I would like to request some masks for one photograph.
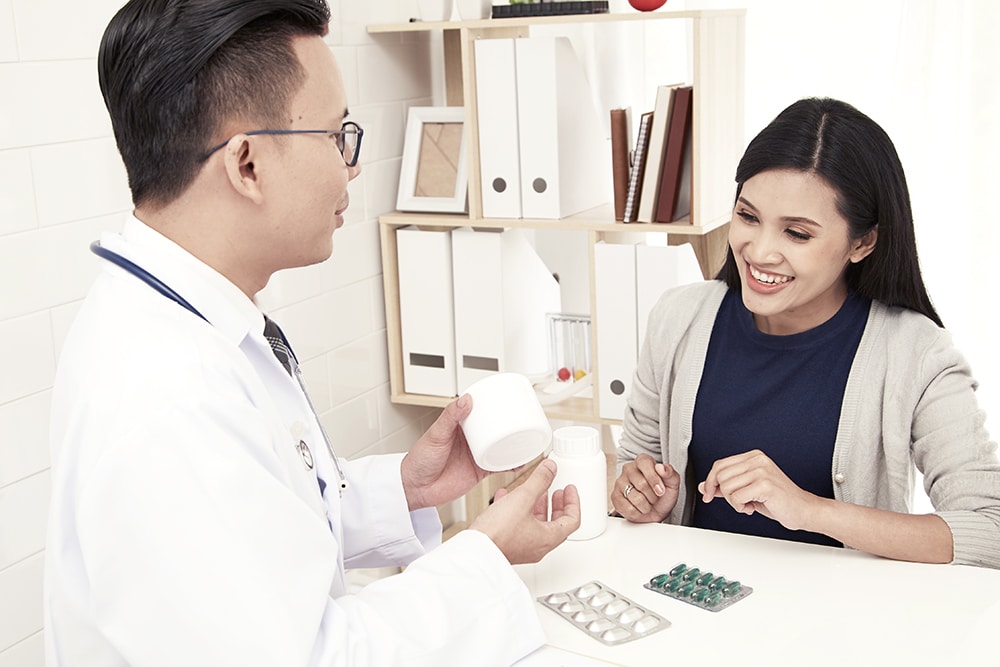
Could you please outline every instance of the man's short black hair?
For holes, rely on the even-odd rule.
[[[300,87],[305,76],[292,48],[292,38],[301,35],[325,35],[331,13],[324,0],[131,0],[111,19],[102,39],[98,59],[99,82],[128,175],[134,205],[166,205],[186,190],[202,166],[201,157],[213,141],[226,139],[218,136],[224,124],[235,120],[254,125],[280,128],[289,126],[286,110],[291,97]]]

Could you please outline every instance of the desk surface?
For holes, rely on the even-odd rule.
[[[634,525],[620,519],[609,519],[607,531],[594,540],[563,543],[537,564],[516,567],[534,597],[569,589],[595,579],[672,622],[672,627],[619,646],[605,646],[539,603],[536,608],[550,647],[619,665],[638,666],[669,663],[676,659],[701,659],[705,664],[756,665],[833,665],[852,667],[872,665],[1000,665],[1000,571],[962,566],[916,564],[892,561],[851,550],[817,546],[662,524]],[[714,613],[642,588],[643,583],[681,562],[751,585],[754,593],[725,609]],[[560,658],[551,664],[570,665],[574,662]]]

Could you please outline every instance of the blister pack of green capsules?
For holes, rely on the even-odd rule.
[[[754,590],[736,580],[732,580],[709,571],[681,563],[675,566],[667,573],[654,576],[644,587],[650,590],[688,603],[710,611],[719,611],[733,604],[749,595]]]

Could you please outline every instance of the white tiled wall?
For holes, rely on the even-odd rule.
[[[0,447],[0,491],[19,480],[25,479],[49,467],[48,431],[47,426],[50,413],[50,391],[45,391],[31,394],[26,397],[5,403],[0,411],[0,431],[5,439]]]
[[[0,63],[7,62],[12,62],[18,60],[18,52],[16,36],[14,26],[12,4],[12,0],[0,0]]]
[[[36,146],[101,136],[111,128],[103,108],[94,65],[94,58],[71,60],[22,61],[0,65],[0,83],[5,93],[0,99],[0,115],[7,120],[0,127],[0,144],[5,147]],[[23,1],[16,0],[15,5]]]
[[[5,569],[39,552],[44,543],[45,535],[45,519],[48,509],[48,499],[50,484],[50,475],[47,470],[35,474],[0,489],[0,525],[14,528],[5,532],[5,537],[0,543],[0,570]]]
[[[37,221],[34,203],[34,195],[31,174],[30,152],[26,149],[13,149],[0,152],[0,178],[4,182],[0,204],[0,236],[30,229],[36,226]]]
[[[0,645],[10,648],[0,653],[0,664],[4,661],[9,651],[20,655],[17,667],[31,667],[43,665],[43,660],[41,636],[43,602],[40,594],[43,576],[43,552],[39,552],[4,569],[0,581]],[[25,651],[20,644],[30,644],[32,648],[29,655],[24,655]]]
[[[50,486],[48,438],[50,391],[61,344],[98,265],[86,246],[104,230],[116,230],[131,205],[126,181],[97,84],[96,54],[102,30],[124,0],[0,0],[0,327],[0,480],[0,667],[30,667],[44,664],[42,633],[42,581],[45,521]],[[317,409],[342,454],[350,456],[405,450],[424,430],[437,411],[390,404],[377,216],[394,208],[406,108],[432,103],[430,36],[368,36],[366,24],[404,21],[415,12],[412,0],[373,2],[331,0],[334,23],[327,39],[342,69],[352,117],[366,129],[363,173],[350,187],[352,205],[336,237],[333,259],[321,265],[277,274],[260,298],[294,341]]]

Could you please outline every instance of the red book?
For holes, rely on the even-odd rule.
[[[679,191],[682,183],[683,167],[686,157],[685,153],[690,151],[690,141],[693,94],[692,86],[685,86],[677,89],[670,121],[662,170],[655,220],[662,223],[671,222],[676,218]]]

